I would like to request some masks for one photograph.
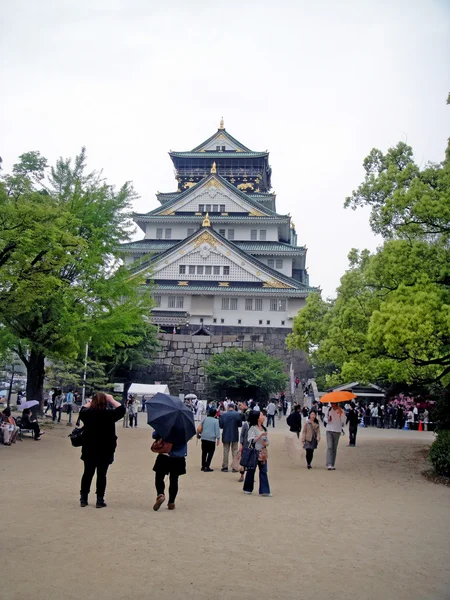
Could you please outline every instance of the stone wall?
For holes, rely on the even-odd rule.
[[[305,355],[301,352],[287,350],[285,342],[288,330],[280,328],[247,328],[237,327],[227,329],[226,333],[211,332],[213,335],[186,335],[158,334],[161,347],[151,367],[144,372],[140,372],[137,380],[147,383],[153,383],[157,381],[168,384],[170,390],[173,395],[180,393],[195,393],[201,398],[204,394],[206,385],[205,364],[213,354],[224,352],[228,348],[239,348],[243,350],[264,350],[268,354],[282,360],[288,373],[292,361],[296,375],[307,376],[309,368]]]

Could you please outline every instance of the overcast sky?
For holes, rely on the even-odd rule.
[[[449,132],[450,110],[445,104],[450,85],[450,2],[446,0],[277,0],[209,2],[202,0],[156,2],[152,0],[18,0],[2,3],[1,36],[1,73],[0,150],[6,172],[23,151],[38,150],[52,162],[59,156],[73,156],[85,144],[91,168],[102,168],[108,180],[119,185],[125,180],[132,180],[141,197],[134,208],[141,213],[157,207],[155,191],[175,191],[176,185],[168,150],[190,150],[216,131],[222,114],[228,131],[253,150],[269,150],[279,214],[291,213],[299,236],[299,244],[308,246],[308,265],[311,285],[321,286],[326,297],[333,294],[347,265],[347,252],[353,247],[374,249],[378,243],[368,227],[368,212],[344,210],[343,201],[363,179],[362,161],[373,146],[384,150],[402,140],[413,146],[418,162],[441,161]]]

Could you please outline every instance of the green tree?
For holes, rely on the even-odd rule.
[[[214,354],[206,366],[206,373],[208,377],[208,386],[211,393],[215,394],[219,397],[227,395],[235,399],[264,398],[285,388],[288,381],[288,375],[283,372],[284,366],[280,360],[269,356],[264,351],[244,351],[232,348],[221,353]]]
[[[326,384],[331,385],[355,379],[365,382],[420,384],[426,385],[437,383],[446,387],[450,381],[450,164],[447,160],[440,164],[427,165],[422,169],[414,162],[411,148],[402,143],[384,153],[374,149],[364,161],[366,179],[345,203],[348,207],[371,206],[371,229],[384,237],[384,243],[375,253],[352,251],[349,256],[350,266],[342,278],[335,300],[325,301],[313,295],[308,299],[306,307],[294,320],[293,333],[289,336],[288,345],[305,350],[316,368],[335,365],[335,371],[326,375]]]
[[[12,174],[4,176],[0,186],[0,324],[15,339],[11,345],[27,368],[27,397],[42,401],[45,359],[76,361],[88,341],[96,355],[108,356],[119,347],[136,345],[141,341],[138,327],[148,319],[152,305],[149,291],[120,264],[117,249],[120,243],[129,239],[131,229],[130,205],[135,196],[132,185],[126,182],[119,190],[105,182],[100,173],[87,172],[84,148],[74,161],[59,159],[51,170],[37,151],[22,155]]]

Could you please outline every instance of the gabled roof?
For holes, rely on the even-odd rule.
[[[228,140],[232,145],[236,145],[241,151],[252,153],[252,151],[228,133],[225,128],[219,128],[213,135],[198,146],[194,148],[191,152],[200,152],[204,147],[210,145],[216,138],[223,137],[228,138]]]
[[[191,235],[165,251],[143,263],[138,264],[135,268],[131,267],[131,271],[136,274],[141,273],[148,269],[152,264],[161,262],[173,254],[179,254],[183,247],[188,245],[195,240],[204,236],[206,243],[210,243],[207,238],[217,242],[235,253],[247,262],[252,264],[258,268],[259,273],[263,273],[267,276],[266,281],[268,287],[279,289],[288,288],[300,290],[307,292],[311,291],[315,291],[315,289],[280,273],[242,250],[235,244],[221,235],[210,227],[203,227]],[[263,275],[260,280],[265,280]],[[155,279],[157,282],[158,278],[156,275]]]
[[[371,388],[380,392],[384,392],[383,388],[380,387],[374,384],[370,383],[364,385],[359,382],[350,382],[352,383],[345,384],[332,388],[330,388],[330,391],[342,391],[351,390],[360,386],[364,388]]]
[[[274,241],[235,241],[232,243],[245,252],[251,254],[256,253],[270,254],[278,255],[280,252],[288,255],[302,255],[306,254],[306,247],[302,246],[293,246],[284,242]],[[163,239],[159,240],[144,239],[120,244],[118,250],[129,253],[136,252],[144,254],[149,253],[153,253],[158,254],[173,247],[174,245],[179,243],[179,240],[167,240]]]
[[[251,195],[246,194],[237,188],[231,183],[217,173],[209,175],[200,181],[195,185],[178,194],[177,196],[169,200],[162,205],[147,213],[148,216],[160,214],[162,212],[166,213],[170,208],[182,200],[197,192],[199,188],[200,188],[212,180],[216,180],[235,195],[252,206],[262,214],[254,216],[279,216],[278,214],[255,200],[252,199]]]

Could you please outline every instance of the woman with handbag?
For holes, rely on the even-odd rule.
[[[186,473],[187,443],[178,445],[173,445],[164,441],[156,430],[152,434],[155,441],[152,446],[152,451],[158,454],[153,469],[155,473],[155,486],[157,495],[153,510],[158,511],[161,506],[165,501],[165,477],[169,475],[169,493],[168,510],[175,510],[175,500],[178,493],[178,478]]]
[[[268,472],[267,463],[267,446],[269,445],[267,431],[263,424],[266,415],[261,411],[256,411],[252,410],[249,415],[248,420],[247,448],[243,447],[243,456],[241,460],[244,464],[246,472],[243,489],[245,494],[250,494],[253,492],[256,467],[259,467],[259,495],[266,497],[271,496],[267,472]],[[250,464],[252,458],[256,458],[256,463],[254,467]],[[251,460],[247,461],[246,455],[254,454],[257,457],[247,456]]]
[[[212,408],[208,415],[198,427],[197,432],[201,439],[202,455],[202,464],[201,471],[206,472],[213,472],[213,469],[210,468],[211,462],[215,452],[215,447],[220,444],[220,433],[219,422],[216,416],[217,412],[216,409]]]
[[[79,420],[83,421],[82,448],[81,458],[84,462],[84,472],[81,480],[80,501],[80,507],[88,506],[88,498],[91,484],[95,471],[97,471],[96,491],[97,497],[96,508],[102,508],[107,506],[104,500],[104,496],[107,482],[106,477],[109,466],[114,461],[114,455],[117,444],[117,438],[115,430],[115,423],[125,416],[125,408],[110,395],[103,392],[96,392],[91,400],[80,411]],[[109,404],[114,410],[107,410]]]
[[[313,459],[314,451],[317,447],[320,440],[320,426],[317,417],[316,409],[312,408],[310,412],[309,418],[304,425],[301,434],[300,440],[306,452],[306,461],[308,470],[312,468],[311,464]]]

